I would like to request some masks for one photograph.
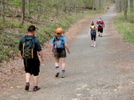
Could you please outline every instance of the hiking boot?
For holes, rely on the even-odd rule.
[[[61,75],[63,76],[60,78],[65,78],[66,77],[65,73]]]
[[[60,73],[58,71],[55,76],[56,77],[58,77]]]
[[[30,85],[29,83],[26,83],[25,87],[25,91],[26,89],[28,92]]]
[[[34,86],[33,91],[36,91],[40,90],[40,87],[36,86]]]

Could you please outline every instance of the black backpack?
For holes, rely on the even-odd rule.
[[[26,36],[23,38],[25,38],[23,43],[22,46],[23,46],[22,49],[22,54],[23,58],[28,59],[34,58],[34,54],[35,42],[35,37],[30,37]]]
[[[91,35],[96,35],[96,30],[94,25],[93,29],[92,27],[90,27],[91,29]]]

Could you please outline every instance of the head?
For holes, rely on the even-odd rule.
[[[99,19],[100,20],[102,20],[101,16]]]
[[[35,34],[36,27],[34,25],[30,25],[32,26],[29,26],[28,30],[28,34],[29,33],[33,35]]]
[[[92,20],[91,25],[94,25],[94,22]]]
[[[57,28],[56,31],[56,37],[61,37],[62,36],[62,32],[63,32],[62,28]]]

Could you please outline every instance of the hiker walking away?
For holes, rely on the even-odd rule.
[[[90,37],[91,35],[91,44],[92,42],[91,46],[93,47],[96,47],[96,28],[93,21],[92,22],[88,33],[89,35]]]
[[[40,44],[40,43],[38,39],[38,38],[35,37],[35,30],[36,30],[35,26],[31,25],[32,26],[29,26],[28,30],[28,34],[21,39],[19,43],[19,53],[22,59],[23,59],[25,71],[26,72],[25,77],[26,81],[25,90],[27,90],[28,92],[30,84],[30,78],[32,74],[33,76],[34,84],[33,91],[36,91],[40,89],[40,87],[38,87],[38,83],[40,68],[40,63],[38,55],[39,55],[43,63],[44,59],[43,54]]]
[[[95,23],[98,25],[98,36],[101,37],[102,37],[103,31],[104,26],[105,28],[104,20],[103,22],[102,18],[98,18],[100,19]]]
[[[61,64],[62,74],[62,78],[66,77],[65,76],[65,65],[66,51],[67,49],[67,51],[70,55],[70,51],[68,47],[66,37],[62,35],[63,31],[62,28],[57,28],[56,30],[56,34],[52,39],[51,43],[52,43],[51,49],[52,51],[53,56],[54,54],[55,60],[55,68],[57,72],[56,73],[55,77],[58,77],[60,73],[59,69],[60,70],[59,66],[59,62],[60,58],[62,62]]]

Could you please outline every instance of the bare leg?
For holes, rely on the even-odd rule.
[[[59,66],[59,58],[55,58],[55,66]]]
[[[26,79],[26,83],[29,83],[30,81],[31,74],[30,73],[26,73],[25,77]]]
[[[38,84],[39,76],[33,76],[34,82],[34,86],[38,86]]]
[[[62,70],[65,70],[65,58],[62,58]]]
[[[65,58],[62,58],[62,78],[66,77],[65,76]]]
[[[94,45],[96,45],[96,41],[94,41]]]
[[[57,72],[55,76],[56,77],[60,76],[59,75],[59,58],[55,58],[55,67]]]
[[[100,33],[100,36],[102,36],[102,33]]]

